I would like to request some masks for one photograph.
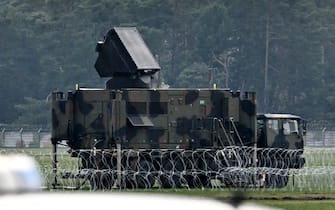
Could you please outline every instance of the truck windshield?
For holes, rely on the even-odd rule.
[[[278,134],[279,132],[279,120],[275,119],[270,119],[267,121],[267,125],[270,130],[275,134]]]
[[[284,135],[297,134],[298,134],[298,124],[297,120],[289,119],[285,119],[287,120],[283,120],[283,129]]]
[[[280,133],[284,135],[298,134],[298,121],[294,119],[268,119],[267,122],[267,126],[270,132],[271,132],[274,134],[278,134]],[[281,131],[283,132],[280,132]]]

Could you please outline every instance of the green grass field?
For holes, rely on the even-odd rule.
[[[276,207],[281,209],[294,210],[313,210],[317,209],[324,210],[333,210],[335,207],[335,202],[334,200],[330,201],[317,201],[313,200],[305,201],[298,201],[282,200],[280,201],[274,200],[268,201],[252,201],[250,202],[266,206]]]
[[[282,208],[283,209],[302,209],[306,210],[313,209],[335,209],[335,148],[306,148],[305,155],[307,162],[303,170],[295,172],[295,176],[290,176],[290,180],[287,187],[279,189],[262,189],[256,188],[242,189],[243,194],[246,201],[258,204]],[[168,190],[162,189],[140,190],[121,190],[116,189],[112,192],[154,193],[171,194],[193,196],[208,197],[225,201],[229,201],[238,190],[234,189],[221,188],[219,189],[176,189]],[[44,149],[0,149],[0,154],[13,153],[22,153],[27,154],[35,158],[39,165],[44,178],[47,191],[56,191],[51,189],[51,184],[53,180],[52,167],[52,162],[51,149],[48,148]],[[64,147],[59,150],[58,161],[59,159],[58,167],[60,171],[66,170],[77,171],[78,159],[69,156]],[[62,190],[71,190],[77,184],[75,180],[69,179],[65,180],[59,179],[60,185],[67,186],[60,189]],[[81,190],[89,189],[88,185]]]

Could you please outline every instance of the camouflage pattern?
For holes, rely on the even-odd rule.
[[[216,148],[240,145],[251,146],[255,143],[256,117],[255,96],[254,92],[247,92],[242,99],[240,93],[224,89],[136,89],[106,90],[80,89],[69,93],[67,99],[63,98],[61,93],[53,93],[52,112],[52,138],[54,142],[67,140],[70,147],[74,149],[107,148],[115,148],[116,143],[121,143],[123,148],[136,149],[179,149]]]

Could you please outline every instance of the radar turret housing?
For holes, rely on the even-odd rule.
[[[101,77],[108,77],[112,78],[106,83],[106,89],[135,88],[155,88],[159,87],[159,75],[160,67],[135,27],[115,27],[109,31],[105,37],[104,41],[100,41],[97,43],[96,50],[99,54],[95,66],[96,70]]]

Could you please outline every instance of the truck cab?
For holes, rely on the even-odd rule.
[[[305,163],[305,159],[303,156],[304,143],[304,139],[306,134],[306,121],[299,116],[294,115],[290,114],[257,114],[257,148],[262,149],[267,151],[267,155],[274,160],[279,159],[275,156],[278,151],[282,157],[281,161],[284,162],[286,167],[293,168],[302,168]],[[258,152],[262,153],[261,151]]]
[[[303,149],[304,143],[304,136],[306,133],[306,125],[305,121],[298,116],[289,114],[257,114],[257,148],[270,148],[297,149]]]

